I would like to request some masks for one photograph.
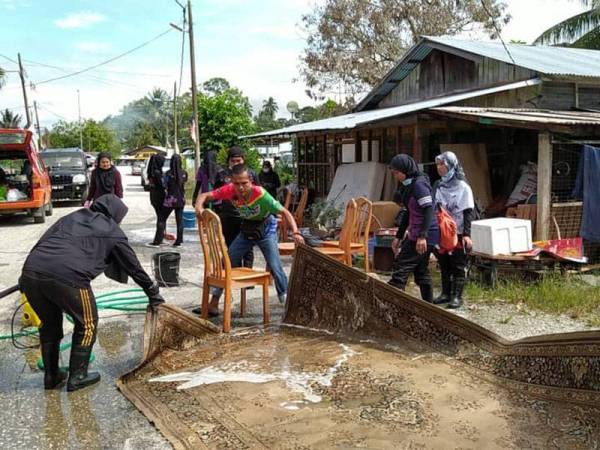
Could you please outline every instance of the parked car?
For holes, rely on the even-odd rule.
[[[148,169],[149,158],[148,158],[145,163],[142,169],[141,176],[141,184],[145,191],[149,191],[150,190],[150,186],[149,186],[147,169]],[[169,170],[170,166],[170,158],[166,158],[162,169],[163,174],[164,174]]]
[[[52,215],[53,209],[51,195],[52,191],[50,178],[48,174],[48,170],[39,155],[36,143],[31,131],[18,129],[0,129],[0,167],[5,179],[2,190],[4,194],[0,199],[0,215],[9,215],[17,213],[26,213],[33,217],[35,223],[45,223],[45,217]]]
[[[137,161],[133,163],[131,171],[131,174],[135,176],[141,176],[143,168],[145,167],[146,162],[142,161]]]
[[[88,163],[84,152],[76,148],[57,149],[45,149],[40,154],[45,164],[50,170],[50,175],[52,186],[52,199],[59,201],[79,201],[84,202],[87,197],[90,181],[87,169]]]

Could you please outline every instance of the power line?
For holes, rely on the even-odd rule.
[[[510,52],[507,46],[502,37],[500,30],[497,25],[495,19],[492,15],[487,6],[485,2],[485,0],[481,0],[481,4],[482,4],[484,10],[492,22],[493,25],[504,48],[510,59],[515,66],[517,65]]]
[[[54,112],[47,107],[45,103],[38,102],[38,106],[40,107],[40,109],[44,110],[57,117],[63,120],[68,121],[70,120],[61,115]],[[39,106],[41,105],[43,105],[43,106]]]
[[[18,62],[16,60],[12,59],[9,57],[2,54],[0,54],[0,56],[9,61],[13,63],[18,65]]]
[[[172,75],[155,73],[141,72],[135,72],[112,70],[105,69],[99,72],[120,74],[129,75],[141,76],[170,78]],[[68,72],[74,68],[70,68],[60,67],[39,62],[31,60],[24,59],[23,61],[31,64],[51,68],[64,71],[64,72]]]
[[[114,57],[110,59],[86,68],[66,75],[45,80],[35,83],[37,85],[48,83],[64,79],[78,75],[89,71],[99,67],[110,63],[134,52],[146,46],[172,31],[170,27],[169,29],[149,40],[139,45],[132,49]]]

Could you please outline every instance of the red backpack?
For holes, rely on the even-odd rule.
[[[456,223],[450,214],[442,207],[438,204],[437,213],[437,219],[440,232],[439,246],[441,250],[450,251],[455,249],[458,244],[457,227]]]

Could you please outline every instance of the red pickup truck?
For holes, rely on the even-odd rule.
[[[51,196],[52,190],[48,171],[39,155],[37,145],[31,131],[20,129],[0,129],[0,215],[5,215],[19,213],[26,213],[33,217],[35,223],[45,223],[45,217],[52,215],[53,210]]]

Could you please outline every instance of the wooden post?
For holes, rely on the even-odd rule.
[[[414,160],[418,163],[422,162],[421,159],[422,159],[421,144],[421,138],[418,124],[417,122],[414,126],[413,133],[414,131],[413,140],[413,147],[412,151],[413,155],[412,155]]]
[[[360,135],[358,131],[354,131],[355,149],[355,162],[361,162],[362,160],[361,154],[362,152],[362,147],[360,139]]]
[[[369,162],[373,160],[372,151],[372,131],[373,130],[369,129],[368,134],[368,144],[367,161],[369,161]],[[362,147],[361,149],[361,154],[362,152]]]
[[[550,236],[551,206],[552,201],[551,196],[552,174],[552,151],[551,134],[547,132],[541,132],[538,136],[538,152],[537,175],[537,213],[536,240],[547,240]]]
[[[402,133],[402,129],[400,126],[396,127],[395,128],[396,135],[395,146],[395,154],[397,154],[401,153],[401,147]],[[385,161],[385,163],[389,163],[389,161]]]

